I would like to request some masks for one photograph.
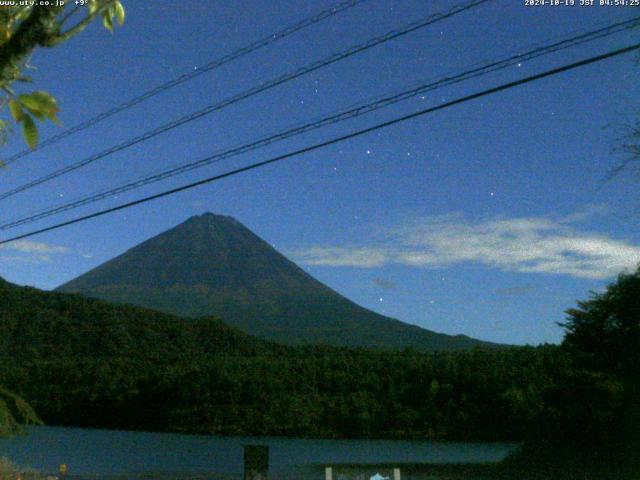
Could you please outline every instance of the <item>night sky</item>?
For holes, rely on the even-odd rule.
[[[436,331],[510,343],[560,342],[565,310],[640,262],[638,177],[627,175],[607,181],[609,171],[624,158],[613,150],[640,106],[639,55],[630,54],[448,109],[303,156],[110,215],[6,245],[0,249],[0,275],[9,281],[51,289],[194,215],[209,211],[233,216],[317,278],[359,304],[386,315]],[[185,125],[65,176],[2,201],[1,223],[182,163],[372,98],[398,91],[572,33],[640,15],[640,9],[631,7],[526,7],[524,1],[496,0],[355,56]],[[34,88],[48,90],[58,98],[63,126],[67,128],[153,87],[337,3],[329,1],[142,2],[126,0],[127,23],[110,35],[98,22],[72,41],[52,50],[39,50],[32,59]],[[454,1],[372,0],[162,94],[81,133],[14,162],[2,170],[1,193],[173,119],[420,18],[456,6]],[[499,84],[636,42],[640,37],[640,28],[417,97],[397,105],[36,223],[0,233],[5,238],[267,158]],[[17,132],[3,149],[6,157],[25,147]],[[61,129],[49,124],[40,130],[43,139]]]

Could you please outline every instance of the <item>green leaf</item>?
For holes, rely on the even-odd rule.
[[[29,7],[30,6],[22,6],[19,11],[15,14],[15,20],[19,22],[27,18],[31,11]]]
[[[117,19],[119,25],[122,26],[125,20],[125,10],[123,6],[119,0],[116,0],[114,4],[115,10],[115,15]]]
[[[9,40],[11,36],[11,32],[7,26],[5,21],[3,20],[1,25],[0,23],[0,42],[4,43],[4,42]]]
[[[43,111],[47,110],[48,111],[58,111],[57,103],[54,97],[47,92],[43,91],[36,91],[31,94],[32,98],[36,99],[39,104],[43,106]]]
[[[46,117],[52,122],[56,125],[59,126],[61,123],[55,112],[51,113],[49,113],[45,112]]]
[[[31,114],[40,121],[43,121],[45,118],[45,116],[43,112],[36,110],[34,110],[28,109]]]
[[[113,24],[112,17],[109,11],[105,11],[102,15],[103,25],[106,29],[113,33]]]
[[[34,149],[38,142],[38,130],[36,125],[32,118],[27,113],[23,117],[23,123],[22,121],[23,129],[23,135],[27,144],[29,148]]]
[[[25,107],[29,110],[34,111],[39,111],[40,109],[39,103],[38,103],[37,99],[33,98],[31,94],[22,94],[18,96],[18,101]]]
[[[23,120],[24,113],[22,107],[18,101],[14,100],[10,100],[9,103],[9,108],[12,116],[17,123],[18,123]]]
[[[42,118],[43,115],[55,114],[59,110],[55,98],[48,93],[43,91],[38,91],[30,94],[23,94],[18,97],[19,100],[28,110],[39,118]]]

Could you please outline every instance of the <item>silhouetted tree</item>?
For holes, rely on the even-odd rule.
[[[555,388],[551,389],[547,400],[550,408],[549,420],[554,424],[555,436],[575,449],[587,454],[587,459],[602,465],[622,465],[640,469],[639,454],[640,445],[640,267],[633,273],[623,273],[602,293],[592,293],[590,300],[578,302],[578,307],[567,311],[567,321],[561,324],[566,330],[563,345],[572,360],[572,370],[569,376],[560,379]]]
[[[573,356],[578,367],[586,370],[610,374],[632,387],[640,381],[640,267],[634,273],[620,275],[615,283],[609,285],[604,293],[598,294],[592,292],[590,300],[578,302],[578,307],[567,311],[568,316],[567,321],[561,324],[566,330],[564,345]]]
[[[54,97],[45,91],[23,92],[14,90],[14,84],[32,81],[26,73],[30,67],[29,58],[37,48],[51,48],[57,46],[83,31],[94,19],[101,18],[105,28],[112,31],[115,19],[120,26],[124,22],[125,9],[119,0],[95,0],[78,2],[53,0],[44,5],[40,5],[35,2],[17,2],[13,5],[6,4],[0,7],[0,112],[7,106],[13,121],[21,126],[24,137],[30,148],[34,148],[38,141],[38,129],[35,120],[43,121],[47,119],[56,123],[58,108]],[[4,141],[10,122],[0,119],[0,141]]]

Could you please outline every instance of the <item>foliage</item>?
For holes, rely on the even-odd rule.
[[[35,412],[27,402],[17,395],[1,387],[0,388],[0,437],[14,434],[20,432],[23,425],[41,424],[41,422]]]
[[[640,267],[633,273],[624,273],[618,276],[617,281],[609,285],[604,293],[591,295],[591,300],[578,303],[579,308],[568,310],[568,320],[563,324],[566,329],[564,345],[574,362],[574,368],[582,377],[595,379],[596,388],[592,388],[577,404],[587,411],[577,417],[592,429],[586,433],[592,441],[608,447],[608,461],[626,464],[632,463],[640,474],[640,459],[637,454],[640,449]],[[597,404],[589,406],[585,402],[595,397],[600,393],[601,399]],[[593,425],[594,419],[600,419],[600,424]],[[589,418],[589,423],[583,420]]]
[[[619,163],[613,168],[609,175],[610,179],[626,171],[630,171],[635,167],[636,173],[639,161],[640,163],[640,110],[635,110],[635,119],[625,124],[621,127],[622,132],[618,140],[618,144],[614,150],[614,152],[618,153],[623,157]]]
[[[24,71],[30,69],[29,58],[38,47],[51,48],[63,43],[84,30],[94,19],[101,17],[105,27],[112,32],[114,17],[121,26],[125,18],[125,11],[119,0],[84,0],[72,6],[72,2],[46,2],[50,5],[36,5],[36,2],[15,2],[17,5],[0,7],[0,86],[3,96],[0,100],[0,108],[8,107],[15,124],[20,125],[26,142],[30,148],[35,148],[38,141],[38,129],[35,121],[49,120],[58,124],[57,115],[58,107],[54,98],[48,92],[38,91],[17,94],[13,88],[15,83],[31,82],[31,78]],[[0,136],[4,141],[10,123],[0,119]]]
[[[640,268],[634,273],[621,274],[603,293],[592,293],[590,300],[578,302],[578,307],[567,311],[568,317],[562,325],[566,331],[563,346],[571,367],[555,373],[553,381],[543,394],[543,406],[521,454],[512,460],[516,463],[524,463],[554,478],[566,478],[558,474],[559,470],[568,470],[578,478],[590,477],[608,479],[638,478],[640,473],[640,344]]]
[[[18,470],[17,466],[12,462],[8,459],[4,457],[0,457],[0,480],[6,480],[13,479],[15,474]]]
[[[0,457],[0,480],[16,480],[22,478],[33,480],[38,480],[43,479],[46,477],[36,470],[29,468],[20,467],[6,457]]]
[[[396,352],[316,346],[281,346],[246,335],[213,318],[185,319],[136,307],[118,306],[80,296],[44,292],[0,282],[0,382],[27,398],[49,424],[198,433],[340,437],[422,438],[465,441],[525,440],[522,450],[487,478],[637,479],[640,424],[637,367],[640,286],[639,273],[621,275],[606,291],[568,311],[564,345],[426,353],[409,350]]]
[[[626,382],[636,382],[640,377],[640,267],[634,274],[621,274],[615,283],[611,284],[603,294],[592,293],[591,300],[578,302],[578,308],[568,310],[569,317],[563,325],[566,330],[564,345],[572,354],[581,369],[606,373]]]
[[[295,435],[326,437],[367,437],[496,440],[521,439],[542,407],[542,396],[553,372],[565,367],[564,353],[557,347],[480,350],[461,352],[421,353],[413,351],[391,352],[314,346],[288,347],[259,340],[233,329],[213,318],[185,319],[136,307],[111,305],[98,300],[5,284],[0,285],[0,382],[29,399],[47,424],[127,429],[228,434]]]

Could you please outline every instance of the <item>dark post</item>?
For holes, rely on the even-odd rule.
[[[267,445],[246,445],[244,448],[244,480],[268,480],[269,448]]]

